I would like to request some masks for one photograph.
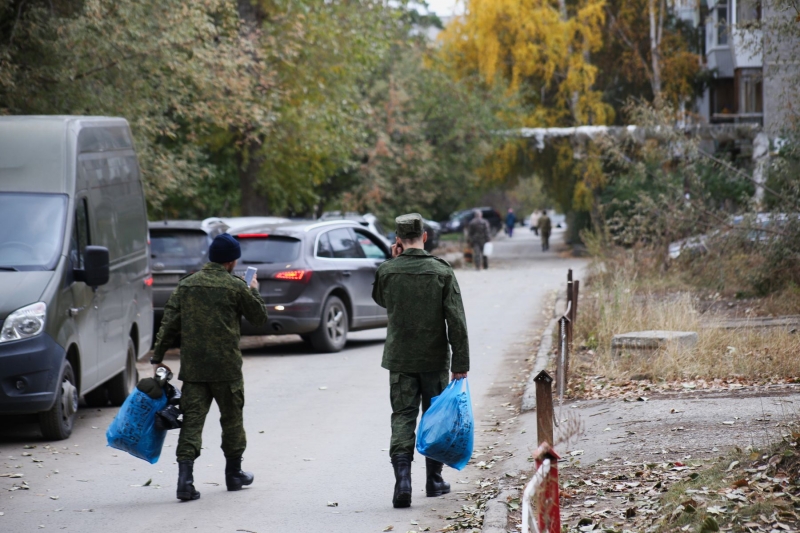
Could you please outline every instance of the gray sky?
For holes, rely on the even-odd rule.
[[[464,2],[457,0],[427,0],[429,6],[429,10],[440,16],[452,16],[454,13],[459,14],[463,13]]]

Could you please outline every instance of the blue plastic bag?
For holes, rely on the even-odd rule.
[[[126,452],[136,457],[154,464],[159,460],[167,431],[155,429],[155,421],[156,413],[167,405],[167,398],[165,394],[156,401],[136,388],[127,398],[109,427],[106,434],[108,445],[112,447]]]
[[[427,457],[461,471],[467,464],[472,455],[474,438],[474,423],[468,382],[465,378],[452,381],[442,393],[433,399],[430,407],[423,415],[419,425],[416,447],[419,453]]]

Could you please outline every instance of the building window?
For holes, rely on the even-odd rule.
[[[742,69],[740,76],[740,113],[746,114],[751,113],[755,114],[763,112],[763,87],[762,74],[759,69]]]
[[[712,80],[710,90],[710,108],[712,119],[723,120],[736,113],[736,103],[734,85],[734,78],[722,78]]]
[[[717,45],[728,45],[728,8],[727,3],[723,4],[719,4],[716,8],[717,36]]]
[[[737,0],[736,9],[736,23],[740,25],[745,23],[759,21],[761,18],[761,4],[760,0]]]

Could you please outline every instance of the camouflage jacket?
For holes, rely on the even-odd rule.
[[[420,249],[407,249],[399,256],[382,264],[378,269],[373,287],[373,298],[377,304],[387,309],[389,322],[382,363],[383,367],[391,371],[416,373],[448,371],[466,373],[469,369],[469,345],[465,315],[459,286],[452,269],[447,262]],[[452,345],[452,363],[450,349]]]
[[[473,218],[468,225],[467,228],[468,239],[470,243],[475,243],[482,245],[491,240],[491,228],[488,221],[484,219]]]
[[[248,288],[242,279],[232,276],[220,264],[208,262],[200,271],[182,279],[166,305],[164,315],[155,345],[153,362],[161,362],[167,349],[173,346],[179,335],[181,340],[181,364],[179,380],[194,382],[228,381],[242,379],[242,357],[239,348],[241,319],[243,315],[254,326],[262,326],[268,318],[265,304],[257,290]]]
[[[538,225],[539,230],[546,233],[550,233],[552,229],[552,224],[550,218],[546,215],[542,215],[538,220],[537,227]]]

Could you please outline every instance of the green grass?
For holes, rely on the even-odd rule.
[[[459,231],[454,233],[442,234],[440,236],[440,240],[443,241],[458,241],[462,239],[462,235]]]

